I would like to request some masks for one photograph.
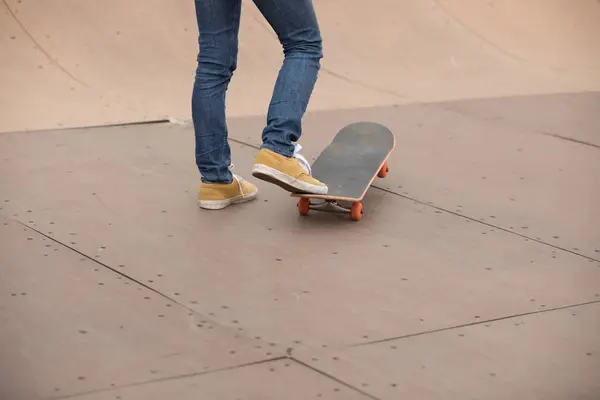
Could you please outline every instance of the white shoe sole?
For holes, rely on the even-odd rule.
[[[234,204],[242,203],[250,201],[254,199],[257,195],[259,191],[255,191],[244,195],[240,195],[229,199],[219,200],[198,200],[198,206],[203,209],[212,210],[220,210]]]
[[[254,164],[252,171],[252,175],[257,178],[274,184],[281,187],[286,190],[293,193],[327,194],[328,190],[327,186],[314,185],[297,179],[282,172],[263,164]]]

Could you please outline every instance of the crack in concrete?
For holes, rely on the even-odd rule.
[[[49,400],[59,400],[72,398],[92,394],[106,392],[135,387],[137,387],[149,384],[183,379],[211,374],[239,369],[288,359],[288,357],[281,356],[279,357],[261,360],[237,365],[233,366],[198,372],[185,374],[176,375],[149,380],[136,382],[118,386],[102,388],[92,390],[53,397],[49,397]]]
[[[298,359],[292,357],[291,360],[298,364],[315,372],[348,388],[352,390],[373,400],[381,400],[381,399],[350,384],[326,372],[312,366]]]
[[[361,347],[383,343],[414,337],[453,330],[468,327],[506,320],[516,318],[551,312],[595,304],[599,304],[600,300],[595,300],[593,301],[585,302],[547,309],[511,315],[480,321],[431,330],[393,337],[370,341],[351,344],[347,347]]]
[[[577,252],[573,250],[567,249],[526,235],[500,226],[455,212],[442,207],[436,206],[414,198],[401,194],[390,189],[387,189],[373,184],[372,187],[393,195],[404,198],[428,207],[470,220],[479,224],[494,228],[507,233],[518,236],[525,239],[545,245],[549,247],[581,257],[591,261],[600,262],[598,259]]]
[[[434,102],[432,103],[412,103],[408,105],[421,105],[425,107],[436,108],[446,111],[450,113],[454,113],[462,117],[471,118],[478,121],[491,122],[495,124],[501,123],[505,126],[512,126],[524,131],[524,133],[530,133],[554,138],[600,149],[600,145],[591,142],[585,141],[570,137],[526,126],[502,117],[497,118],[495,117],[489,117],[471,113],[469,111],[452,107],[449,102]]]
[[[142,287],[152,292],[176,305],[181,307],[186,311],[202,318],[206,320],[210,320],[214,326],[217,326],[227,331],[234,331],[231,327],[222,324],[216,320],[178,301],[159,290],[154,288],[143,282],[111,266],[100,261],[96,258],[89,255],[53,237],[48,235],[41,231],[19,220],[6,217],[11,220],[12,220],[26,228],[50,240],[59,245],[76,253],[100,266],[117,274],[125,279]],[[240,334],[236,329],[235,333],[237,337],[242,337],[251,340],[258,341],[248,334]]]

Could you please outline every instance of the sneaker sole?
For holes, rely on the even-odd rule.
[[[238,196],[233,198],[221,200],[198,200],[198,206],[203,209],[212,210],[220,210],[225,208],[231,205],[236,204],[247,202],[252,200],[257,197],[258,191],[244,195]]]
[[[325,186],[320,186],[301,181],[282,172],[263,164],[254,164],[252,171],[252,175],[257,178],[276,185],[292,193],[327,194],[328,188]]]

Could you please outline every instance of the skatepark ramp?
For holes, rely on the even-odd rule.
[[[257,200],[218,211],[198,210],[196,196],[200,180],[194,161],[194,127],[189,121],[197,51],[197,31],[193,0],[0,0],[0,400],[42,399],[106,400],[223,399],[435,400],[492,399],[551,400],[600,398],[600,229],[600,112],[600,2],[593,0],[314,0],[324,39],[324,57],[320,76],[303,125],[302,152],[316,172],[331,169],[320,159],[338,131],[356,122],[372,121],[390,130],[398,142],[382,169],[381,158],[372,163],[381,172],[360,202],[350,206],[350,215],[316,212],[288,193],[251,175],[282,53],[276,37],[250,0],[244,0],[238,66],[228,95],[229,135],[235,171],[259,187]],[[352,143],[368,162],[375,139],[362,137]],[[344,157],[347,181],[361,184],[353,157]]]
[[[324,39],[323,67],[310,110],[338,109],[485,97],[597,90],[600,86],[600,5],[596,0],[488,0],[377,0],[367,3],[357,0],[333,1],[315,0]],[[110,124],[161,119],[189,119],[190,100],[197,48],[197,32],[192,1],[150,0],[142,2],[127,0],[3,0],[0,5],[0,132],[23,130]],[[276,37],[250,0],[243,3],[239,66],[229,91],[228,104],[230,116],[264,114],[282,56]]]

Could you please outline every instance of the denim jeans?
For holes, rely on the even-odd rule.
[[[233,177],[229,168],[231,161],[231,151],[229,146],[225,107],[225,98],[228,85],[237,66],[238,38],[242,0],[194,0],[199,32],[199,54],[192,96],[192,115],[195,133],[195,159],[204,183],[230,183]],[[276,81],[268,109],[266,125],[262,133],[262,147],[288,157],[293,156],[294,146],[302,134],[301,122],[316,82],[322,56],[322,40],[312,0],[252,0],[274,30],[283,48],[284,60]]]

